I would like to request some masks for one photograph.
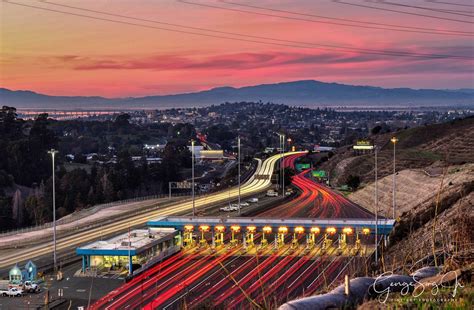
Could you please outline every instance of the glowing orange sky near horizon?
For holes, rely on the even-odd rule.
[[[197,91],[222,86],[241,86],[307,79],[351,84],[390,87],[436,88],[474,88],[473,61],[464,59],[422,59],[371,55],[347,51],[332,51],[310,48],[270,45],[200,36],[134,26],[41,10],[0,2],[1,31],[0,86],[16,90],[20,89],[55,95],[97,95],[109,97],[139,96]],[[229,32],[287,40],[342,45],[350,47],[473,56],[473,39],[468,36],[450,36],[355,28],[228,11],[192,5],[173,0],[151,1],[99,0],[93,1],[51,0],[51,2],[146,19]],[[472,24],[453,22],[380,11],[350,6],[328,0],[314,1],[241,1],[237,2],[305,13],[375,22],[473,32]],[[149,22],[141,22],[62,7],[34,0],[10,0],[13,2],[157,27],[165,27]],[[473,7],[454,7],[422,0],[404,1],[408,3],[460,11],[472,11]],[[273,14],[277,13],[240,7],[214,0],[202,0],[196,2]],[[405,11],[428,13],[411,8]],[[473,18],[455,16],[471,22]],[[346,0],[357,4],[361,0]],[[302,17],[294,15],[278,13],[285,16]],[[472,3],[463,0],[456,3]],[[437,16],[453,16],[436,13]],[[166,26],[171,29],[180,29],[173,26]]]

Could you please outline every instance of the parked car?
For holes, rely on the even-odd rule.
[[[220,208],[220,212],[221,211],[227,212],[232,211],[231,207],[229,206],[224,207]]]
[[[248,207],[249,205],[249,203],[245,202],[241,202],[240,205],[242,207]]]
[[[272,190],[268,190],[266,194],[266,196],[271,197],[277,197],[278,195],[278,193]]]
[[[7,294],[2,296],[16,297],[19,297],[23,295],[23,290],[15,287],[11,288],[5,293]]]
[[[230,211],[238,211],[239,210],[239,206],[237,204],[233,204],[229,207],[230,209]]]
[[[31,281],[25,281],[23,286],[25,291],[31,293],[36,293],[40,291],[40,287],[35,283]]]
[[[251,198],[246,201],[249,203],[258,203],[259,199],[254,197],[255,198]]]

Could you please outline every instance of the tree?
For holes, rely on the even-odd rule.
[[[23,222],[23,200],[21,194],[21,192],[18,188],[13,195],[12,208],[12,217],[20,226]]]
[[[360,182],[360,177],[358,176],[349,175],[347,179],[346,180],[346,184],[351,188],[354,190],[355,190],[360,186],[361,180]]]
[[[0,135],[4,137],[11,136],[17,138],[21,133],[21,129],[23,122],[17,118],[16,108],[13,107],[3,106],[0,112]]]
[[[382,128],[382,126],[378,125],[374,127],[371,131],[372,134],[375,135],[379,134]]]
[[[117,127],[127,127],[131,124],[129,123],[130,117],[130,115],[126,113],[124,113],[119,115],[118,115],[115,120],[114,123]]]

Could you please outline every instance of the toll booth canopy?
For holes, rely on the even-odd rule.
[[[133,273],[134,266],[139,267],[154,259],[162,259],[178,251],[179,251],[179,238],[178,231],[173,228],[159,228],[137,229],[114,237],[107,240],[96,241],[76,249],[76,253],[82,256],[82,272],[85,273],[91,269],[103,272],[118,272],[128,270],[129,274]]]

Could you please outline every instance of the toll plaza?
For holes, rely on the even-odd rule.
[[[259,239],[258,249],[266,247],[271,241],[275,249],[286,247],[296,248],[303,245],[309,250],[314,249],[318,243],[320,255],[326,253],[331,249],[338,255],[346,254],[351,256],[362,252],[361,235],[366,239],[365,254],[373,246],[373,242],[369,243],[368,239],[374,240],[376,232],[378,240],[391,232],[395,221],[390,219],[379,219],[376,224],[375,220],[359,219],[278,218],[246,217],[198,217],[174,216],[172,217],[161,217],[148,221],[147,226],[157,228],[173,228],[179,231],[183,236],[183,247],[190,247],[197,246],[201,247],[209,245],[209,234],[211,234],[211,249],[224,245],[225,235],[230,236],[229,245],[234,246],[240,243],[246,249],[257,249],[255,242]],[[353,244],[350,249],[348,245],[349,238]]]
[[[299,218],[279,218],[249,217],[196,217],[175,216],[171,217],[161,217],[148,221],[147,225],[150,227],[173,228],[180,231],[185,231],[185,226],[191,225],[197,228],[202,225],[206,225],[212,228],[219,226],[223,226],[229,230],[233,226],[238,226],[242,228],[255,226],[257,230],[261,231],[265,227],[271,227],[275,232],[281,227],[286,227],[289,229],[293,229],[297,227],[302,227],[307,231],[317,227],[322,231],[328,228],[333,228],[337,231],[341,231],[345,228],[351,228],[356,232],[375,233],[376,220],[358,219],[341,219]],[[381,235],[388,235],[391,231],[395,222],[393,219],[379,219],[377,222],[377,233]]]
[[[77,254],[82,256],[82,267],[81,271],[83,275],[88,275],[93,271],[95,275],[98,273],[110,274],[127,272],[129,275],[133,274],[135,268],[141,268],[155,261],[163,259],[179,251],[181,243],[181,238],[177,230],[171,227],[165,227],[155,228],[151,227],[147,229],[138,229],[119,235],[107,240],[97,241],[75,249]]]

